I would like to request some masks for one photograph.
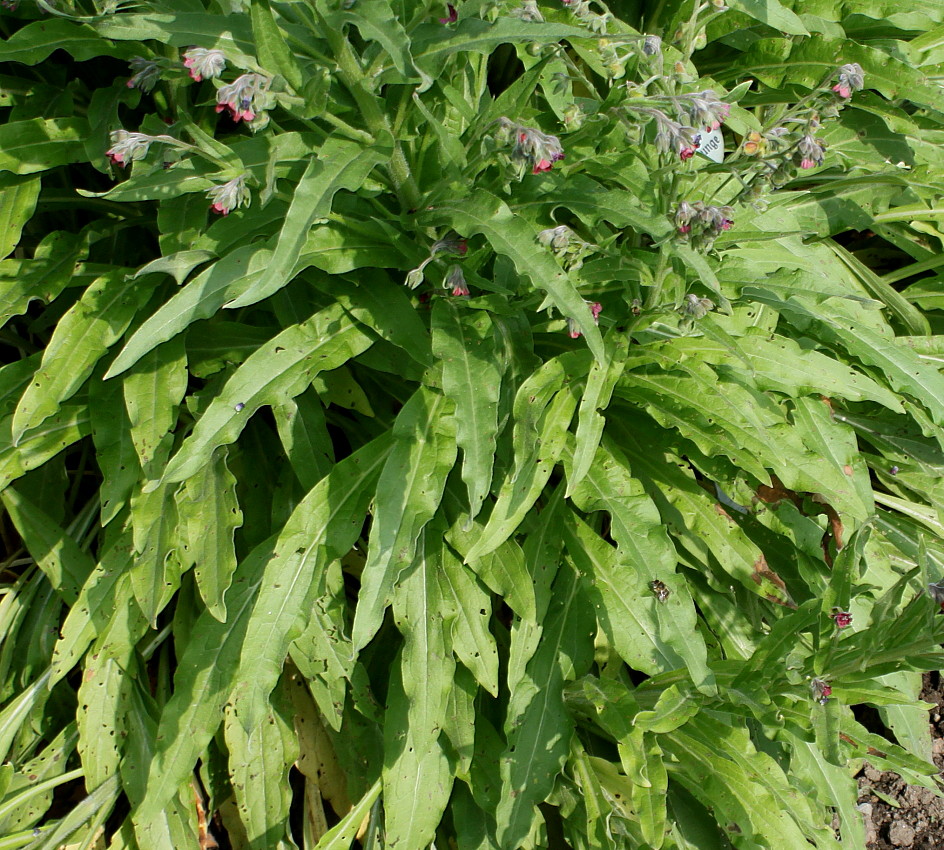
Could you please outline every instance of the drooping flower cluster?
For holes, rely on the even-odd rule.
[[[696,152],[700,143],[700,139],[695,129],[670,118],[662,111],[653,109],[648,111],[654,115],[657,129],[655,137],[656,148],[661,153],[672,153],[680,157],[684,161],[690,159]]]
[[[742,177],[743,189],[734,200],[751,202],[755,207],[764,207],[763,197],[771,188],[778,188],[796,178],[798,169],[805,170],[821,166],[825,160],[826,144],[816,136],[823,123],[836,118],[852,94],[864,87],[864,72],[857,63],[849,63],[838,68],[811,97],[803,100],[799,105],[778,118],[778,125],[759,131],[751,131],[745,136],[741,146],[742,152],[757,161]]]
[[[123,167],[133,160],[140,160],[147,155],[152,139],[150,135],[134,132],[129,132],[122,129],[110,132],[110,138],[112,145],[106,153],[109,160],[117,166]]]
[[[813,678],[810,683],[810,688],[813,698],[821,705],[826,705],[832,693],[832,687],[825,681],[819,678]]]
[[[425,280],[425,268],[442,254],[449,256],[462,257],[466,255],[468,248],[466,241],[457,235],[452,233],[434,242],[426,259],[417,267],[408,272],[404,283],[411,289],[415,289]],[[469,294],[468,291],[462,292],[454,291],[457,287],[461,290],[465,283],[463,274],[461,286],[457,278],[450,280],[451,271],[443,286],[453,288],[453,294],[458,295]],[[455,264],[451,269],[460,269]],[[461,269],[458,274],[462,274]]]
[[[227,215],[234,209],[244,206],[249,206],[251,194],[245,184],[245,175],[241,175],[223,184],[212,187],[206,193],[211,202],[211,211],[221,215]]]
[[[185,51],[183,63],[188,70],[191,77],[194,81],[199,82],[205,79],[212,79],[220,76],[226,65],[225,57],[222,51],[214,49],[209,50],[196,47]]]
[[[709,313],[715,306],[714,302],[707,298],[703,298],[694,293],[688,293],[685,298],[681,306],[680,311],[683,315],[692,319],[700,319]]]
[[[811,134],[806,134],[797,143],[794,159],[795,163],[802,169],[806,170],[821,165],[825,158],[825,143]]]
[[[841,98],[848,99],[853,92],[861,90],[864,85],[864,70],[856,63],[849,63],[840,67],[837,71],[838,82],[832,87],[832,91],[836,92]]]
[[[708,132],[718,129],[727,118],[730,112],[730,105],[719,99],[715,91],[709,89],[701,92],[680,96],[679,100],[692,125],[696,127],[703,127]]]
[[[561,225],[546,229],[537,234],[537,241],[544,246],[550,248],[563,267],[569,271],[574,271],[582,267],[584,259],[588,254],[597,249],[597,246],[582,239],[568,225]]]
[[[130,88],[136,88],[146,93],[150,92],[161,77],[160,63],[137,56],[131,59],[129,64],[133,74],[126,84]]]
[[[255,119],[257,113],[266,107],[265,102],[270,80],[262,75],[254,73],[248,73],[240,76],[233,82],[222,86],[218,89],[216,97],[217,102],[216,113],[227,112],[235,123],[241,120],[250,122]]]
[[[565,156],[559,140],[556,136],[546,134],[539,130],[516,123],[502,116],[497,122],[499,128],[495,137],[497,142],[503,146],[511,146],[510,158],[513,162],[530,167],[532,175],[548,171]]]
[[[451,289],[451,295],[455,297],[468,296],[470,291],[465,279],[464,273],[459,265],[455,264],[450,267],[444,282],[444,288]]]
[[[700,201],[692,203],[683,200],[677,207],[674,216],[674,221],[679,237],[691,243],[697,250],[709,250],[719,234],[733,227],[733,208],[729,206],[706,205]]]
[[[151,144],[157,142],[177,144],[176,140],[169,136],[164,135],[154,136],[137,132],[130,132],[123,129],[118,129],[110,133],[111,147],[106,152],[107,158],[115,165],[123,167],[134,161],[143,159],[147,154]]]

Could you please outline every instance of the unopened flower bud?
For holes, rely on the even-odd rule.
[[[643,54],[648,57],[653,57],[661,55],[662,49],[662,39],[656,35],[646,35],[643,41],[642,48]]]
[[[425,278],[424,270],[426,263],[420,264],[420,266],[409,271],[404,282],[409,289],[415,289],[423,283]]]
[[[136,88],[146,93],[151,91],[161,76],[161,69],[159,64],[155,61],[136,56],[131,59],[129,64],[134,74],[127,82],[127,87],[132,88]]]
[[[702,298],[693,293],[689,293],[686,297],[682,305],[681,312],[686,315],[696,319],[700,319],[713,309],[715,305],[710,299]]]

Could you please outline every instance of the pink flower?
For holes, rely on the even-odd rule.
[[[192,48],[183,54],[184,58],[183,62],[193,80],[199,82],[203,80],[218,77],[225,68],[225,56],[221,50],[208,50],[201,48]]]
[[[151,143],[157,138],[142,133],[130,132],[121,129],[110,132],[110,139],[113,145],[106,153],[106,157],[114,164],[120,167],[126,166],[129,162],[142,159],[147,155]],[[160,137],[161,141],[169,137]]]
[[[686,161],[694,156],[697,150],[697,145],[693,145],[682,148],[679,154],[681,160]]]
[[[447,4],[447,16],[443,18],[439,18],[439,23],[444,25],[456,22],[458,18],[457,8],[451,4]]]
[[[851,63],[841,66],[837,71],[838,81],[832,88],[833,91],[839,94],[841,98],[847,99],[851,96],[852,92],[857,91],[862,89],[864,84],[864,73],[862,68],[856,63]]]
[[[225,216],[233,209],[248,205],[250,201],[250,194],[245,185],[245,175],[241,175],[229,181],[207,190],[207,197],[212,201],[210,209],[215,213]]]
[[[603,307],[599,302],[595,302],[590,305],[590,310],[595,324],[598,324],[599,316],[601,314]]]
[[[217,92],[216,113],[228,112],[233,121],[237,123],[241,120],[252,121],[256,118],[256,113],[253,108],[254,102],[263,97],[268,86],[269,80],[261,75],[257,74],[243,74],[232,83],[220,87]]]
[[[564,159],[564,153],[558,137],[544,133],[534,128],[514,124],[507,119],[499,119],[510,129],[514,130],[514,147],[512,151],[512,158],[519,160],[524,160],[532,165],[532,174],[538,174],[550,170],[556,162]]]
[[[468,296],[470,291],[461,268],[457,265],[453,265],[448,274],[445,282],[445,286],[451,289],[452,296],[457,297]]]
[[[691,225],[687,224],[678,227],[678,232],[682,234],[688,234],[691,230]]]
[[[834,621],[838,629],[842,629],[851,625],[853,618],[851,613],[849,612],[838,610],[834,610],[830,616]]]
[[[575,320],[569,317],[568,317],[567,321],[568,327],[568,331],[569,335],[572,339],[576,339],[582,336],[582,332]]]

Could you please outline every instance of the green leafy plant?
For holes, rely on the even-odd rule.
[[[3,5],[0,150],[1,238],[0,498],[5,509],[0,635],[0,847],[239,848],[445,847],[851,848],[865,845],[853,771],[865,759],[937,789],[919,673],[940,666],[944,393],[940,240],[943,14],[926,4],[722,2],[601,3],[203,0],[136,3],[45,0]],[[889,734],[865,726],[853,706],[874,706]]]

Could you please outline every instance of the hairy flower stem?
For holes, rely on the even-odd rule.
[[[415,209],[419,204],[420,194],[399,141],[395,137],[377,98],[371,93],[366,84],[366,76],[356,56],[342,32],[331,27],[325,19],[323,12],[324,4],[318,1],[315,11],[323,28],[322,32],[328,42],[338,66],[338,77],[354,98],[360,108],[369,131],[377,142],[387,139],[393,140],[393,153],[387,171],[399,200],[405,209]]]

